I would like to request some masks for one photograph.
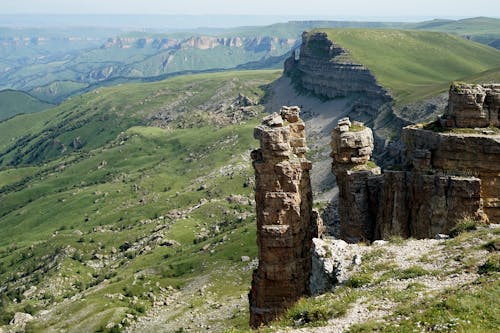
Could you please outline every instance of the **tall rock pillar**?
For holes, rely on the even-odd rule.
[[[311,271],[311,255],[312,239],[317,231],[312,211],[312,192],[309,175],[312,164],[303,156],[307,150],[305,139],[304,123],[299,117],[300,108],[296,107],[282,107],[280,116],[276,113],[265,118],[261,124],[255,128],[254,135],[260,142],[260,149],[252,151],[252,157],[256,180],[257,241],[259,250],[259,265],[253,274],[252,287],[249,295],[250,309],[250,325],[255,328],[274,319],[302,295],[309,293],[309,279]]]

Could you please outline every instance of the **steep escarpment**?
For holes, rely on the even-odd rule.
[[[318,95],[330,98],[343,97],[355,93],[360,93],[372,98],[377,98],[383,101],[389,101],[390,97],[387,95],[387,91],[377,83],[375,76],[363,65],[354,61],[347,50],[328,38],[327,34],[323,32],[310,33],[306,32],[302,35],[302,42],[298,58],[294,56],[288,59],[285,65],[285,74],[296,75],[297,83],[303,88],[313,92]]]
[[[132,37],[123,36],[119,37],[110,37],[101,47],[101,49],[109,49],[113,48],[124,49],[134,49],[149,48],[161,50],[162,49],[183,49],[192,48],[202,50],[212,49],[216,47],[225,47],[236,48],[245,47],[246,49],[258,52],[263,51],[270,51],[282,48],[291,47],[295,44],[296,40],[292,38],[281,38],[273,36],[253,37],[242,37],[238,36],[228,37],[206,36],[194,36],[184,39],[180,38],[158,37]]]
[[[300,52],[296,51],[285,63],[285,75],[289,75],[298,90],[310,92],[324,99],[332,99],[342,97],[347,97],[353,99],[347,113],[354,118],[367,123],[374,129],[375,139],[378,143],[376,147],[376,155],[384,153],[380,148],[388,144],[387,138],[398,136],[399,129],[409,123],[395,116],[392,107],[394,102],[393,98],[389,93],[377,80],[374,74],[364,65],[354,60],[349,51],[329,38],[327,33],[319,31],[303,32]]]

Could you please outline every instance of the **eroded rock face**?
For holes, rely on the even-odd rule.
[[[466,216],[479,219],[482,217],[482,204],[480,192],[481,180],[475,177],[467,177],[435,175],[420,172],[400,171],[385,171],[381,176],[369,178],[367,182],[370,200],[369,209],[374,221],[373,239],[386,239],[393,235],[397,235],[406,238],[412,237],[417,238],[433,238],[438,234],[448,234],[458,221]]]
[[[443,118],[442,124],[448,127],[471,128],[477,127],[500,126],[500,84],[493,84],[481,85],[461,83],[455,83],[450,86],[449,95],[449,99],[447,108]]]
[[[367,95],[372,98],[377,97],[385,100],[389,99],[387,92],[376,82],[376,78],[365,66],[352,61],[348,51],[331,41],[325,32],[318,32],[312,33],[304,32],[302,36],[302,42],[300,50],[300,56],[297,60],[295,56],[288,59],[285,64],[285,73],[288,74],[295,70],[300,71],[300,83],[302,87],[319,95],[331,98],[347,96],[352,93],[362,93]]]
[[[320,215],[312,213],[312,193],[309,174],[312,164],[303,156],[307,150],[305,139],[304,123],[299,116],[300,109],[296,107],[283,107],[280,114],[275,113],[265,118],[261,124],[255,128],[254,135],[260,142],[260,149],[253,151],[252,157],[256,180],[257,240],[259,251],[259,265],[253,274],[252,287],[249,295],[250,307],[250,323],[252,327],[257,327],[272,320],[301,296],[309,293],[309,278],[311,270],[311,256],[312,238],[317,237],[318,229],[315,218]]]
[[[406,163],[402,171],[381,171],[369,162],[372,149],[370,136],[372,132],[357,124],[351,126],[348,120],[342,119],[337,127],[332,133],[332,146],[333,168],[339,188],[339,212],[340,222],[339,231],[340,237],[348,242],[371,241],[397,235],[404,237],[432,238],[437,234],[448,234],[457,221],[465,217],[469,217],[480,220],[487,220],[482,210],[484,200],[486,213],[496,216],[492,209],[497,204],[499,196],[498,175],[500,175],[500,148],[498,140],[484,135],[479,137],[441,134],[410,127],[403,129],[403,140],[407,148]],[[478,178],[471,170],[478,173]]]
[[[445,173],[478,177],[481,181],[480,195],[483,202],[484,212],[492,223],[500,223],[500,135],[465,134],[441,133],[423,129],[416,126],[403,128],[402,139],[406,147],[405,159],[406,163],[405,168],[412,169],[416,171],[426,172],[430,170],[437,170]]]
[[[371,215],[369,212],[369,195],[367,181],[369,178],[380,173],[380,168],[373,164],[369,164],[373,149],[373,135],[371,129],[358,122],[352,124],[348,118],[344,118],[339,121],[337,126],[332,132],[332,138],[331,145],[332,151],[331,155],[333,159],[332,168],[336,178],[339,189],[339,197],[338,208],[341,222],[339,230],[340,237],[349,242],[357,242],[365,240],[371,240],[373,236],[374,227]]]

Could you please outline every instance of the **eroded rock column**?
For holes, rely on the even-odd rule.
[[[373,239],[374,231],[374,227],[373,214],[370,213],[370,201],[367,180],[372,176],[380,174],[381,170],[370,160],[374,146],[372,130],[361,123],[357,122],[351,123],[348,117],[339,120],[337,127],[332,132],[332,138],[331,145],[332,151],[331,155],[333,159],[332,170],[336,176],[337,184],[339,188],[339,198],[338,206],[341,223],[339,231],[340,233],[340,238],[353,243]]]
[[[255,128],[254,135],[260,142],[260,149],[251,152],[256,181],[257,240],[259,251],[259,265],[253,274],[252,287],[249,295],[250,307],[250,325],[255,328],[272,320],[301,296],[309,293],[308,283],[311,270],[311,255],[312,239],[317,232],[312,211],[312,193],[309,174],[312,164],[303,156],[307,150],[305,139],[304,123],[299,117],[300,108],[296,107],[283,107],[280,114],[275,113],[265,118],[262,124]]]

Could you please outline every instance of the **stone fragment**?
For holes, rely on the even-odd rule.
[[[264,118],[262,124],[271,127],[282,127],[283,125],[283,119],[279,114],[275,113],[272,114]]]
[[[454,83],[450,86],[449,93],[449,99],[447,108],[443,117],[442,125],[448,127],[471,128],[477,127],[500,126],[499,109],[500,111],[500,84],[488,84],[482,85],[462,83]]]
[[[297,106],[293,106],[289,107],[287,106],[282,106],[280,113],[282,118],[290,123],[295,123],[300,121],[299,112],[300,114],[300,108]]]

